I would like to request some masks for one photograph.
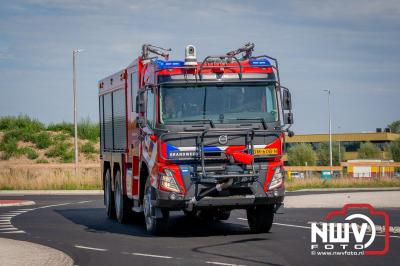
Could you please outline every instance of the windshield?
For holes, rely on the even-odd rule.
[[[161,94],[160,109],[161,122],[166,124],[187,121],[208,120],[212,123],[234,123],[243,120],[252,120],[266,122],[274,122],[278,120],[278,115],[275,86],[271,85],[234,85],[212,86],[182,86],[180,87],[162,86],[160,90]]]

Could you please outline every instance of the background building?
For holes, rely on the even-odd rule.
[[[332,134],[332,141],[339,142],[343,149],[341,151],[341,161],[353,160],[358,158],[358,152],[357,152],[360,147],[361,143],[370,142],[376,145],[382,152],[381,157],[376,159],[387,159],[388,155],[384,148],[391,142],[394,141],[399,138],[400,138],[400,134],[398,134],[387,132],[373,132],[371,133],[348,133]],[[285,140],[287,148],[295,144],[303,143],[307,143],[311,144],[314,149],[317,149],[318,144],[325,142],[329,142],[329,134],[303,134],[299,135],[296,135],[290,138],[286,136]]]

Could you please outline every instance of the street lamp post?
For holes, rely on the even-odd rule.
[[[338,151],[339,161],[339,165],[341,162],[341,142],[340,141],[336,141],[338,142],[338,146],[339,152]],[[337,128],[339,129],[342,127],[338,126]]]
[[[332,176],[333,157],[332,154],[332,131],[331,114],[331,102],[330,98],[331,94],[331,90],[325,89],[324,91],[328,93],[328,102],[329,120],[329,146],[330,160],[330,164],[331,170],[330,168],[331,176]]]
[[[77,102],[76,83],[76,56],[78,53],[83,51],[84,50],[77,49],[72,51],[73,57],[73,91],[74,111],[74,149],[75,169],[75,175],[77,174],[78,160],[78,140],[77,121]]]

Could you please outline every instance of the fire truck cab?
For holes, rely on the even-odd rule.
[[[249,42],[243,47],[222,55],[208,56],[198,63],[195,46],[191,45],[186,47],[184,60],[168,60],[168,50],[147,44],[143,45],[142,54],[126,68],[99,81],[99,103],[101,142],[100,154],[106,211],[109,218],[115,218],[122,223],[137,216],[132,213],[144,213],[146,228],[151,234],[161,234],[167,230],[170,211],[182,210],[187,214],[215,220],[227,220],[232,209],[246,209],[250,230],[257,233],[269,231],[272,225],[274,214],[284,200],[284,176],[282,154],[284,150],[284,133],[293,134],[289,129],[293,121],[291,95],[288,89],[281,86],[277,60],[267,55],[251,56],[255,45]]]

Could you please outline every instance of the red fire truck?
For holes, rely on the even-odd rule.
[[[248,43],[239,49],[218,56],[208,56],[198,63],[196,48],[189,44],[185,50],[185,60],[168,60],[168,50],[148,44],[143,45],[142,54],[126,68],[99,81],[99,104],[101,140],[100,156],[104,190],[104,202],[108,217],[115,218],[121,223],[138,216],[132,213],[143,213],[147,230],[153,234],[160,234],[167,230],[170,211],[184,210],[185,214],[216,220],[227,220],[232,209],[246,209],[251,232],[268,232],[272,225],[274,214],[284,200],[284,183],[282,153],[284,149],[284,134],[293,135],[289,129],[293,121],[291,95],[288,89],[281,86],[277,60],[267,55],[253,56],[254,44]]]

